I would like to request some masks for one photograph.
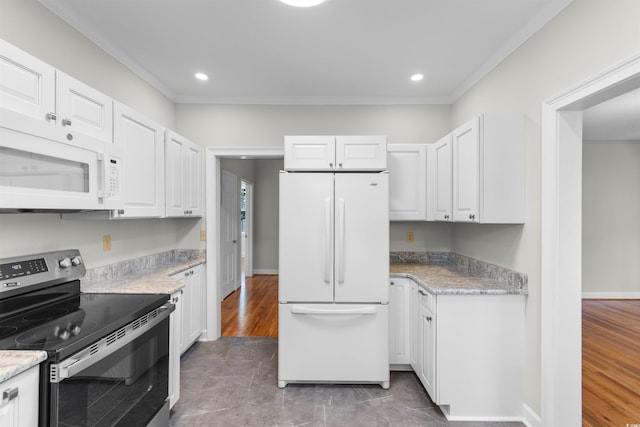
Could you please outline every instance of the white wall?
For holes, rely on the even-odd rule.
[[[640,53],[640,2],[633,0],[577,0],[571,4],[462,97],[452,107],[452,128],[481,112],[523,112],[526,118],[526,189],[527,217],[525,226],[495,226],[455,225],[453,229],[452,249],[458,253],[502,265],[529,274],[529,294],[527,302],[526,341],[525,403],[536,413],[540,414],[540,308],[541,254],[540,227],[541,107],[543,101],[623,60]]]
[[[0,0],[0,38],[18,47],[168,127],[174,128],[175,118],[173,102],[154,89],[35,0]],[[80,249],[89,268],[175,248],[205,248],[199,240],[199,229],[204,227],[204,222],[196,219],[162,220],[83,221],[75,220],[62,220],[57,214],[0,214],[0,258],[42,251],[72,247]],[[112,249],[109,253],[102,250],[102,235],[112,235]]]
[[[283,169],[284,165],[283,159],[264,159],[256,161],[254,189],[254,252],[253,267],[255,273],[270,273],[277,272],[278,268],[279,210],[279,171]]]
[[[584,143],[583,148],[583,182],[582,219],[583,229],[582,254],[583,258],[582,273],[582,292],[613,293],[640,293],[640,197],[640,141],[624,142]]]

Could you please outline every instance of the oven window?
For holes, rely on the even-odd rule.
[[[57,403],[58,413],[58,423],[52,425],[67,426],[137,426],[146,425],[164,404],[168,394],[168,346],[169,320],[168,318],[131,343],[73,376],[58,383]],[[56,393],[52,393],[52,399],[55,406]]]
[[[16,187],[84,193],[89,192],[89,166],[84,163],[18,150],[6,147],[0,147],[0,185],[10,187]]]

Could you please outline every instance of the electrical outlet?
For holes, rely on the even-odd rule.
[[[414,241],[414,233],[412,231],[408,231],[406,235],[406,239],[407,243],[413,243]]]
[[[206,241],[206,230],[201,230],[200,233],[200,240],[202,241]]]
[[[109,235],[104,235],[103,238],[103,251],[111,251],[112,247],[112,243],[111,236]]]

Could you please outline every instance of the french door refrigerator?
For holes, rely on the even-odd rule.
[[[280,172],[279,230],[279,339],[278,386],[283,389],[289,382],[330,383],[380,383],[383,388],[389,388],[388,338],[389,217],[388,212],[388,172],[284,172]]]

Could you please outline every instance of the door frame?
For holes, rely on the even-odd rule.
[[[245,218],[246,230],[246,261],[245,270],[246,272],[245,277],[253,277],[253,190],[254,186],[253,182],[241,178],[241,181],[245,183],[246,189],[246,214]]]
[[[541,228],[541,426],[559,426],[580,425],[582,417],[582,362],[581,320],[582,210],[582,110],[640,87],[640,55],[636,55],[542,103]]]
[[[205,153],[206,169],[206,227],[208,236],[206,244],[207,258],[206,315],[206,340],[215,340],[221,336],[220,284],[221,278],[220,264],[221,259],[220,223],[221,185],[221,158],[250,159],[272,159],[284,157],[284,147],[267,147],[265,148],[207,148]]]

